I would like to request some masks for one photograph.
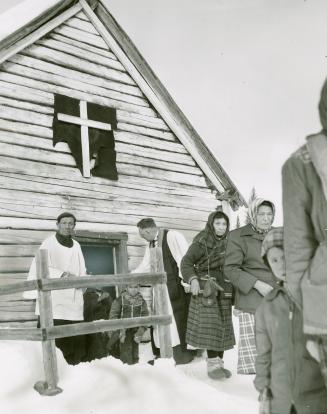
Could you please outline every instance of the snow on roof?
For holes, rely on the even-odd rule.
[[[0,41],[21,28],[38,16],[54,5],[60,1],[57,0],[25,0],[9,9],[0,15]]]

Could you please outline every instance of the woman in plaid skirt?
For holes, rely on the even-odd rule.
[[[224,368],[223,357],[224,351],[233,348],[235,341],[231,315],[232,301],[232,286],[230,282],[225,280],[222,270],[226,246],[226,239],[229,228],[229,219],[222,211],[216,211],[210,214],[205,229],[195,237],[181,263],[181,270],[184,280],[191,285],[192,297],[190,303],[187,325],[186,342],[194,348],[207,350],[207,371],[210,378],[217,379],[227,378],[231,377],[231,372]]]

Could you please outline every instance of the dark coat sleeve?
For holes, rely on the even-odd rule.
[[[242,269],[242,265],[245,259],[245,249],[242,243],[238,232],[232,231],[228,239],[225,257],[224,268],[224,273],[225,275],[235,287],[245,294],[249,293],[258,279],[253,275],[247,272]]]
[[[119,298],[115,299],[111,307],[110,312],[109,319],[119,319],[121,318],[122,304],[121,297],[117,297]]]
[[[181,271],[183,278],[185,282],[190,283],[192,279],[197,278],[197,276],[195,272],[194,265],[202,258],[205,253],[203,248],[202,247],[202,246],[197,243],[192,243],[183,258],[181,262]]]
[[[263,302],[258,308],[255,315],[255,335],[257,352],[256,363],[256,376],[254,382],[256,389],[260,392],[266,387],[270,387],[271,367],[271,355],[272,347],[270,338],[266,328],[265,316],[265,302]]]
[[[143,298],[142,300],[142,305],[141,316],[144,317],[149,315],[148,307],[146,302]]]
[[[301,159],[292,157],[284,165],[282,171],[283,197],[284,229],[284,242],[286,262],[287,286],[294,300],[300,305],[302,301],[300,287],[301,278],[308,267],[311,259],[317,247],[317,242],[315,238],[315,234],[310,215],[312,206],[311,196],[311,192],[309,188],[310,183],[307,174],[307,167]]]

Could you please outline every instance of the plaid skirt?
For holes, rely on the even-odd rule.
[[[237,373],[242,374],[255,374],[255,361],[257,354],[256,346],[255,341],[255,335],[254,324],[255,322],[254,315],[249,313],[243,312],[238,312],[239,324],[239,335],[238,352],[238,356]]]
[[[195,348],[216,351],[224,351],[233,348],[235,341],[232,319],[232,305],[230,299],[218,299],[218,303],[212,306],[205,306],[202,302],[202,295],[198,296],[192,296],[190,303],[187,324],[186,343]]]

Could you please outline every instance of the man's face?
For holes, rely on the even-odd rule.
[[[58,233],[63,236],[71,236],[75,227],[75,223],[73,217],[65,217],[61,219],[60,222],[57,222]]]
[[[157,233],[157,228],[155,227],[148,227],[150,228],[145,228],[143,229],[139,228],[139,233],[140,237],[144,239],[149,242],[155,239],[155,237]]]

